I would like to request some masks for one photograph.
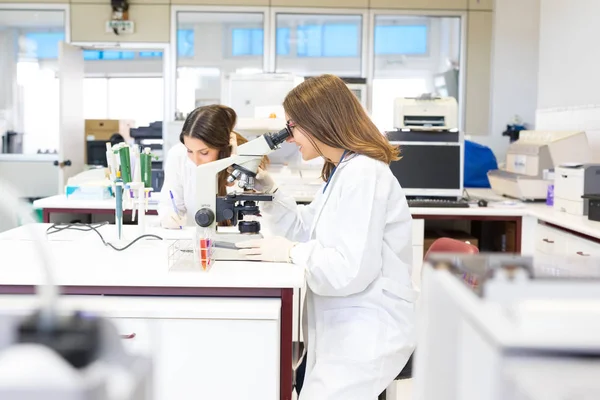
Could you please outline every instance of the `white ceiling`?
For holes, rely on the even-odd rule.
[[[28,10],[12,10],[2,9],[2,5],[0,3],[0,28],[6,27],[17,28],[64,28],[64,21],[65,17],[63,11],[50,11]]]

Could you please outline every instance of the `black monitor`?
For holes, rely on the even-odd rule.
[[[463,147],[458,132],[451,135],[435,135],[435,131],[432,133],[418,132],[394,138],[404,140],[390,140],[393,144],[400,144],[401,159],[391,163],[390,168],[404,190],[406,197],[461,197],[463,189]]]
[[[107,151],[106,146],[107,141],[97,140],[88,140],[86,143],[86,164],[89,165],[102,166],[107,167],[106,152]]]

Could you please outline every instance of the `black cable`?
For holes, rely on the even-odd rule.
[[[123,251],[129,248],[139,240],[143,238],[154,238],[160,240],[164,239],[156,235],[150,234],[142,235],[136,238],[130,243],[126,246],[122,248],[115,247],[115,246],[108,242],[106,242],[102,235],[98,230],[101,226],[108,225],[108,222],[103,222],[94,224],[72,223],[63,224],[57,223],[53,224],[46,230],[46,234],[48,235],[60,232],[66,230],[89,231],[94,231],[100,238],[105,246],[111,247],[113,249],[117,251]]]

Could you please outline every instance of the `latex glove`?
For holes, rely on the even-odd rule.
[[[277,188],[277,186],[275,182],[268,172],[262,169],[263,168],[258,168],[258,172],[255,178],[255,183],[254,187],[256,191],[264,193],[269,194],[273,193]]]
[[[185,223],[183,218],[173,211],[172,210],[167,213],[161,216],[160,221],[162,228],[169,229],[182,229]]]
[[[245,241],[236,243],[240,253],[246,256],[247,259],[257,261],[280,262],[290,262],[290,252],[295,243],[281,236],[275,236],[269,238]]]

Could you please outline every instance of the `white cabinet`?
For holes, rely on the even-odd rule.
[[[123,297],[113,296],[62,296],[61,307],[105,316],[114,322],[127,350],[150,356],[153,362],[153,399],[160,400],[234,399],[239,400],[275,400],[280,398],[280,351],[281,301],[277,299],[222,298]],[[24,315],[34,308],[37,303],[36,296],[0,296],[0,314]]]
[[[570,256],[587,257],[591,258],[600,257],[600,244],[580,237],[563,230],[543,224],[538,224],[536,228],[536,242],[535,246],[536,252],[542,255],[557,256]]]
[[[412,271],[412,279],[413,285],[415,289],[420,290],[421,282],[421,272],[423,263],[424,245],[424,236],[425,232],[424,227],[424,219],[414,219],[412,227],[412,250],[413,258],[412,262],[413,266]]]

